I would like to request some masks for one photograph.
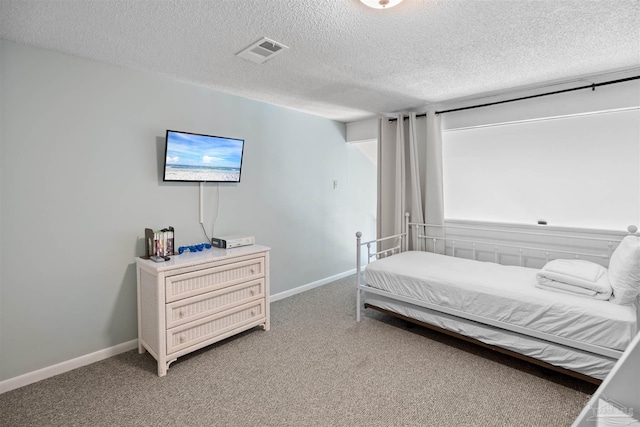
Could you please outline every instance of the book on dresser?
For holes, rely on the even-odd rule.
[[[138,348],[140,353],[148,352],[157,360],[159,376],[165,376],[170,365],[179,357],[252,328],[260,326],[265,330],[270,329],[269,290],[269,247],[257,245],[228,249],[214,248],[200,252],[188,252],[174,256],[167,262],[157,263],[143,257],[136,258],[138,309]]]
[[[174,243],[175,239],[175,231],[173,227],[169,226],[160,230],[154,230],[150,228],[145,228],[146,259],[153,256],[158,257],[163,257],[170,256],[174,254],[175,247]]]

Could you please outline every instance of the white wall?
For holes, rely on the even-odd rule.
[[[198,218],[198,184],[162,182],[160,170],[164,153],[164,135],[166,128],[241,138],[246,140],[241,184],[221,184],[216,234],[246,233],[255,236],[258,243],[271,246],[271,293],[278,294],[355,268],[355,230],[375,235],[375,167],[356,147],[345,143],[345,124],[151,75],[0,40],[0,207],[0,381],[135,339],[137,334],[134,257],[143,254],[143,228],[176,227],[176,246],[204,241]],[[210,225],[217,198],[215,184],[205,185],[205,223]]]
[[[346,123],[346,140],[350,143],[354,143],[365,142],[378,139],[379,123],[379,118],[371,118],[363,120]]]
[[[379,118],[371,118],[369,119],[346,123],[346,141],[354,145],[367,156],[367,157],[377,168],[377,146],[379,126]]]

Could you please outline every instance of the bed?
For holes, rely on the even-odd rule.
[[[640,285],[640,237],[634,234],[638,229],[630,226],[628,236],[619,240],[597,239],[581,242],[582,246],[605,243],[605,254],[596,254],[608,266],[609,258],[616,271],[584,259],[589,253],[515,245],[512,238],[508,244],[493,244],[484,239],[479,242],[457,238],[448,238],[445,230],[429,235],[425,224],[410,224],[407,219],[403,234],[366,242],[361,242],[361,234],[357,233],[357,321],[361,318],[362,298],[365,306],[443,332],[596,384],[606,377],[639,330],[638,289]],[[554,265],[567,269],[581,280],[593,278],[593,286],[571,288],[576,282],[564,283],[564,276],[549,286],[548,278],[556,279]],[[523,248],[543,252],[545,257],[543,268],[525,266]],[[519,259],[518,265],[502,265],[497,251],[512,248]],[[492,261],[480,261],[476,252],[476,244],[490,245],[495,254]],[[432,243],[432,251],[412,250],[407,241],[411,234],[414,247],[422,238]],[[458,256],[462,241],[473,247],[472,257],[466,258]],[[617,293],[610,282],[620,279],[620,268],[626,281]],[[378,251],[384,242],[393,242],[392,246]],[[437,253],[438,242],[444,243],[441,253]],[[367,246],[366,257],[360,250]],[[411,227],[422,231],[410,233]]]

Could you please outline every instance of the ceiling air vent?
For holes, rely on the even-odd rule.
[[[288,48],[288,47],[282,44],[266,38],[262,38],[237,54],[237,56],[249,61],[256,63],[262,63],[277,55]]]

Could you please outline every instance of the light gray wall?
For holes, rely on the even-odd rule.
[[[258,243],[271,246],[271,295],[281,293],[355,268],[355,230],[371,236],[375,235],[375,167],[355,146],[345,143],[345,124],[156,76],[0,40],[0,160],[1,232],[0,315],[0,381],[137,338],[134,257],[143,254],[143,228],[176,227],[176,245],[199,243],[205,239],[199,224],[198,183],[162,183],[160,167],[164,153],[164,133],[167,128],[246,139],[241,184],[205,184],[205,223],[210,231],[219,191],[220,202],[215,228],[216,234],[246,233],[255,236]]]

